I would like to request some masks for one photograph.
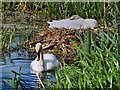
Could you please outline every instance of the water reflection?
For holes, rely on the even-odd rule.
[[[8,38],[9,38],[9,36],[11,35],[11,31],[13,30],[13,28],[16,28],[16,33],[12,41],[12,43],[11,43],[11,49],[10,49],[11,51],[8,53],[6,51],[2,51],[2,58],[0,58],[0,68],[2,68],[2,70],[0,70],[0,75],[3,75],[1,76],[3,80],[4,79],[7,80],[8,78],[11,78],[11,73],[10,72],[4,72],[9,70],[10,71],[12,70],[18,72],[21,65],[22,67],[20,75],[21,74],[20,78],[22,78],[23,80],[25,80],[26,83],[29,84],[31,87],[35,88],[35,87],[38,87],[36,86],[36,80],[37,80],[36,74],[31,73],[31,71],[30,71],[30,64],[34,60],[35,57],[32,56],[35,56],[34,53],[29,53],[29,52],[33,52],[33,51],[28,51],[28,50],[23,49],[17,46],[19,43],[22,43],[25,42],[28,39],[28,36],[27,35],[30,33],[30,30],[29,27],[33,27],[33,22],[34,22],[34,24],[37,23],[36,25],[37,25],[35,29],[36,32],[38,32],[38,30],[41,28],[41,25],[38,24],[38,21],[41,21],[39,20],[40,18],[37,15],[35,15],[37,18],[35,19],[35,18],[33,18],[33,22],[32,23],[31,22],[29,22],[29,20],[27,21],[27,18],[26,21],[24,20],[24,17],[22,17],[22,16],[24,16],[24,15],[21,15],[21,13],[19,13],[21,15],[21,17],[19,17],[19,16],[17,12],[17,15],[15,15],[15,16],[19,17],[17,20],[16,17],[15,18],[16,20],[14,20],[14,18],[12,18],[12,16],[11,17],[8,15],[10,18],[5,17],[6,15],[4,15],[2,23],[3,23],[3,27],[6,27],[9,26],[10,27],[7,33],[6,36],[8,36]],[[43,81],[47,82],[46,81],[55,82],[55,80],[52,78],[52,75],[56,76],[54,74],[55,74],[54,71],[53,72],[50,72],[48,73],[46,72],[42,74],[42,76],[41,77],[43,78]],[[7,87],[1,81],[0,84],[2,83],[2,88],[11,88],[11,87]],[[12,50],[12,48],[16,48],[16,50]],[[26,17],[31,17],[26,14]],[[28,87],[27,85],[24,84],[26,87]],[[23,19],[20,19],[20,18],[23,18]],[[30,19],[30,18],[28,18],[28,19]],[[19,19],[21,20],[19,21]],[[33,16],[35,16],[33,15]],[[25,22],[23,23],[23,22]],[[33,58],[31,59],[31,58]],[[13,14],[13,13],[12,13]],[[4,19],[5,19],[5,20]],[[30,24],[31,23],[31,24]],[[9,39],[8,39],[9,40]]]

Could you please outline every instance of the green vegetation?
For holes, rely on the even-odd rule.
[[[8,71],[11,72],[11,75],[12,75],[12,79],[3,80],[3,81],[5,85],[8,86],[7,84],[9,84],[14,90],[19,90],[20,87],[19,86],[21,86],[22,89],[26,89],[26,87],[21,83],[24,82],[24,84],[28,85],[29,88],[33,89],[24,80],[20,78],[20,71],[21,71],[22,66],[20,66],[19,71],[18,73],[12,70],[12,71]],[[7,70],[6,72],[8,72]],[[8,83],[6,84],[6,83]]]
[[[92,32],[88,28],[86,42],[84,42],[81,38],[80,34],[78,33],[77,37],[79,38],[80,42],[82,45],[82,49],[80,49],[72,40],[70,41],[74,44],[74,48],[75,48],[77,52],[76,57],[76,61],[71,63],[74,63],[66,66],[63,59],[64,66],[62,67],[61,65],[61,72],[59,68],[56,71],[56,75],[55,79],[57,84],[53,84],[51,88],[82,88],[86,89],[93,88],[111,88],[120,89],[120,38],[120,23],[118,22],[120,14],[120,5],[119,7],[120,2],[116,3],[112,2],[106,3],[106,16],[104,16],[104,3],[97,3],[95,2],[91,3],[87,2],[83,2],[77,3],[79,2],[75,2],[69,3],[71,2],[66,3],[40,2],[36,2],[32,3],[28,2],[5,2],[3,3],[2,4],[2,8],[5,10],[32,10],[38,12],[40,11],[43,16],[43,19],[50,19],[48,18],[57,19],[61,19],[71,15],[75,14],[79,15],[84,18],[93,18],[100,19],[100,23],[104,22],[106,27],[107,27],[107,31],[105,33],[98,25],[97,30],[97,32],[94,37]],[[19,79],[19,74],[15,74],[15,78],[12,78],[12,82],[11,80],[6,81],[10,86],[14,88],[18,88],[18,82],[21,86]],[[2,43],[4,47],[9,47],[9,45],[11,44],[6,43],[6,38],[5,34],[7,30],[6,28],[6,30],[2,30],[2,35],[0,38],[2,37]],[[52,83],[48,82],[47,86],[50,87]],[[9,43],[10,43],[13,35],[13,33],[11,37]],[[112,26],[111,28],[110,30],[110,26]]]
[[[104,14],[104,2],[96,3],[98,2],[3,2],[2,5],[2,10],[21,10],[28,11],[41,12],[42,16],[43,14],[43,19],[62,19],[66,17],[71,16],[77,14],[75,15],[79,15],[83,18],[94,18],[98,20],[100,20],[101,24],[103,21],[104,20],[100,18],[103,18]],[[113,2],[106,2],[105,5],[105,14],[107,19],[111,22],[112,18],[113,19],[108,13],[110,11],[114,14],[116,14],[117,18],[119,17],[118,13],[116,13],[120,7],[120,2],[117,3]]]
[[[115,24],[113,21],[113,26],[111,31],[105,19],[107,30],[107,32],[105,32],[98,27],[97,29],[98,31],[96,35],[97,36],[92,36],[92,35],[89,28],[87,32],[87,45],[85,45],[85,42],[83,42],[78,32],[78,34],[77,36],[82,44],[82,47],[84,48],[81,49],[71,40],[74,45],[74,48],[76,48],[78,52],[79,53],[75,56],[80,58],[81,59],[76,58],[76,61],[71,65],[65,65],[64,61],[63,60],[64,66],[62,67],[61,65],[61,70],[62,68],[61,72],[60,69],[57,69],[56,74],[56,79],[55,77],[56,82],[57,83],[53,85],[53,88],[82,88],[86,89],[93,88],[107,88],[120,89],[120,66],[120,54],[119,37],[120,37],[118,33],[120,23],[115,22]],[[116,22],[117,20],[115,16],[117,16],[116,15],[109,12],[109,13],[112,18],[113,16]],[[90,34],[90,32],[91,36],[89,36]],[[88,38],[92,37],[91,38],[91,39]],[[48,86],[50,86],[49,84]]]
[[[0,43],[2,47],[2,49],[5,49],[3,50],[7,49],[7,51],[10,47],[11,42],[13,37],[15,33],[15,28],[9,38],[9,42],[8,39],[8,38],[6,34],[8,30],[8,28],[4,28],[6,29],[2,29],[0,32],[0,41],[1,39],[2,43]]]

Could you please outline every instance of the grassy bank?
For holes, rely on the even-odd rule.
[[[103,21],[103,16],[107,16],[106,17],[110,23],[113,19],[108,13],[110,11],[114,14],[116,14],[117,19],[119,16],[117,12],[119,8],[120,10],[120,5],[119,7],[120,2],[106,2],[104,7],[104,2],[3,2],[2,4],[2,8],[3,12],[5,10],[17,10],[28,11],[41,12],[42,16],[43,14],[43,19],[48,19],[46,20],[53,19],[62,19],[66,17],[69,17],[76,14],[77,15],[79,15],[84,18],[92,18],[96,19],[102,23]]]

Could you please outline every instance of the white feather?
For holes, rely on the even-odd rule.
[[[59,67],[60,63],[59,62],[55,56],[55,55],[47,53],[48,54],[43,54],[43,58],[44,57],[42,61],[40,57],[40,59],[41,60],[37,61],[37,57],[34,61],[32,61],[30,66],[31,68],[31,72],[34,73],[39,73],[44,71],[55,70],[56,67]],[[39,48],[38,45],[37,48]]]

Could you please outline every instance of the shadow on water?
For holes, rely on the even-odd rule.
[[[0,71],[0,75],[2,72],[2,79],[8,80],[6,79],[11,78],[11,73],[9,72],[4,72],[9,70],[9,71],[13,70],[17,72],[19,71],[19,67],[22,66],[21,73],[20,72],[21,76],[20,77],[24,80],[25,80],[27,84],[34,88],[37,87],[36,84],[37,77],[36,76],[34,73],[31,73],[30,68],[30,63],[34,60],[35,56],[36,55],[32,52],[34,51],[26,50],[18,46],[18,44],[25,42],[27,39],[28,41],[28,34],[29,34],[31,29],[29,28],[34,28],[34,33],[37,33],[38,31],[38,30],[42,29],[43,25],[44,24],[40,25],[42,23],[38,23],[41,21],[40,17],[41,16],[34,13],[30,13],[22,12],[24,13],[19,12],[14,12],[6,11],[2,12],[2,26],[3,28],[7,28],[9,25],[9,29],[6,34],[6,35],[9,39],[9,36],[12,32],[13,28],[16,28],[16,32],[15,35],[12,40],[10,50],[8,54],[6,51],[2,51],[2,58],[0,58],[0,67],[2,67],[2,71]],[[55,82],[55,81],[52,77],[52,75],[55,76],[54,74],[55,74],[54,72],[50,72],[48,73],[43,73],[42,75],[43,81],[47,82],[45,81]],[[10,87],[6,87],[2,82],[2,88],[12,88]],[[16,50],[11,50],[14,49]]]

